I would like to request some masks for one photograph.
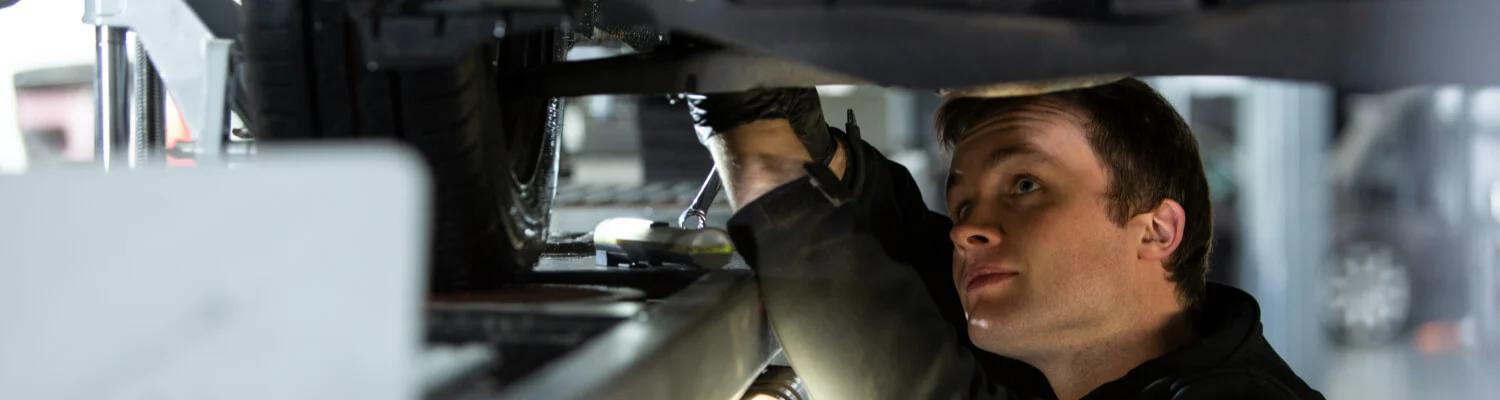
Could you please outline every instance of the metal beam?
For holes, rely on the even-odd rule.
[[[126,165],[129,128],[129,103],[128,98],[129,78],[126,39],[127,33],[125,29],[97,25],[96,30],[95,122],[95,158],[106,171]]]
[[[770,56],[755,55],[729,50],[707,50],[690,52],[646,53],[590,60],[551,64],[506,78],[515,82],[524,95],[539,97],[564,97],[600,94],[650,94],[691,92],[704,93],[736,91],[759,87],[782,87],[833,84],[860,84],[866,81],[806,64]]]
[[[1493,51],[1494,21],[1500,14],[1500,1],[1446,0],[1418,2],[1362,0],[1301,2],[1263,2],[1203,11],[1178,17],[1140,21],[1106,21],[924,6],[834,5],[825,6],[747,5],[732,0],[621,0],[630,5],[647,9],[663,27],[687,32],[759,54],[794,60],[885,85],[918,88],[962,87],[997,82],[1114,73],[1146,75],[1235,75],[1321,81],[1344,87],[1375,89],[1425,83],[1500,84],[1500,52]]]
[[[779,348],[771,334],[760,305],[758,288],[751,270],[726,269],[709,272],[690,286],[604,333],[564,358],[554,362],[501,393],[498,398],[594,399],[601,398],[641,399],[715,399],[736,398],[765,367]]]

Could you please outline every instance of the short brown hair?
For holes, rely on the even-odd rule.
[[[1131,216],[1150,211],[1164,199],[1174,199],[1185,209],[1187,219],[1181,243],[1167,264],[1179,295],[1187,306],[1196,307],[1203,296],[1212,231],[1212,212],[1203,165],[1191,130],[1174,108],[1153,89],[1137,79],[1128,78],[1101,86],[1020,97],[983,98],[961,97],[947,100],[939,109],[935,118],[937,133],[944,144],[951,148],[967,134],[967,128],[1038,102],[1059,103],[1082,115],[1091,148],[1110,171],[1109,214],[1115,223],[1123,225]]]

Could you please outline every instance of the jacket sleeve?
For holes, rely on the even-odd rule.
[[[963,343],[968,343],[966,333],[961,329],[967,325],[951,277],[952,245],[947,236],[952,224],[947,217],[929,210],[912,176],[905,167],[884,157],[872,146],[861,142],[853,146],[861,155],[850,159],[858,162],[849,169],[854,176],[845,177],[852,197],[849,205],[856,219],[865,223],[859,231],[876,239],[889,257],[915,271],[944,319],[951,325],[957,327]]]
[[[858,227],[857,233],[873,237],[892,260],[909,268],[920,278],[943,320],[948,322],[959,342],[968,348],[992,384],[1006,387],[1013,398],[1053,398],[1050,385],[1040,371],[1022,362],[983,351],[972,344],[967,335],[967,322],[952,281],[951,270],[952,244],[948,237],[951,223],[948,217],[929,210],[913,177],[904,166],[888,159],[872,146],[836,129],[830,129],[846,143],[854,143],[849,171],[844,180],[852,198],[845,207],[851,208],[856,220],[867,225]]]
[[[729,222],[730,232],[742,256],[757,270],[765,310],[793,368],[804,378],[815,399],[1006,398],[1006,391],[990,384],[976,366],[973,355],[944,318],[915,269],[893,258],[879,238],[869,233],[871,223],[853,203],[839,201],[813,175],[785,184],[742,208]]]

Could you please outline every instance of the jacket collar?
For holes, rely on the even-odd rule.
[[[1236,355],[1253,350],[1246,347],[1258,343],[1262,333],[1259,307],[1253,297],[1241,290],[1217,283],[1208,283],[1202,305],[1191,313],[1198,339],[1183,347],[1139,365],[1120,379],[1104,384],[1085,397],[1101,396],[1113,398],[1117,393],[1134,393],[1162,378],[1170,376],[1228,364]]]
[[[1254,343],[1262,334],[1259,306],[1252,296],[1237,288],[1215,283],[1207,283],[1203,305],[1192,313],[1198,340],[1188,345],[1138,366],[1132,373],[1139,371],[1150,376],[1161,376],[1160,372],[1168,373],[1185,369],[1222,365],[1248,345]]]

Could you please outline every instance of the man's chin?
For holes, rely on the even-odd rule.
[[[969,338],[974,346],[986,352],[1014,359],[1022,360],[1025,355],[1029,354],[1027,341],[1022,337],[1014,335],[1009,332],[999,332],[992,330],[986,330],[970,325],[969,330]]]
[[[1016,346],[1014,341],[999,338],[980,336],[973,336],[977,333],[971,331],[970,340],[974,346],[986,352],[1012,358],[1018,358],[1020,349]]]
[[[973,313],[969,315],[967,330],[971,341],[978,347],[989,352],[1012,357],[1014,352],[1020,347],[1026,346],[1027,339],[1026,328],[1026,321],[1023,316],[1016,315],[1012,310],[998,310],[991,308],[987,309],[981,308],[980,312]]]

